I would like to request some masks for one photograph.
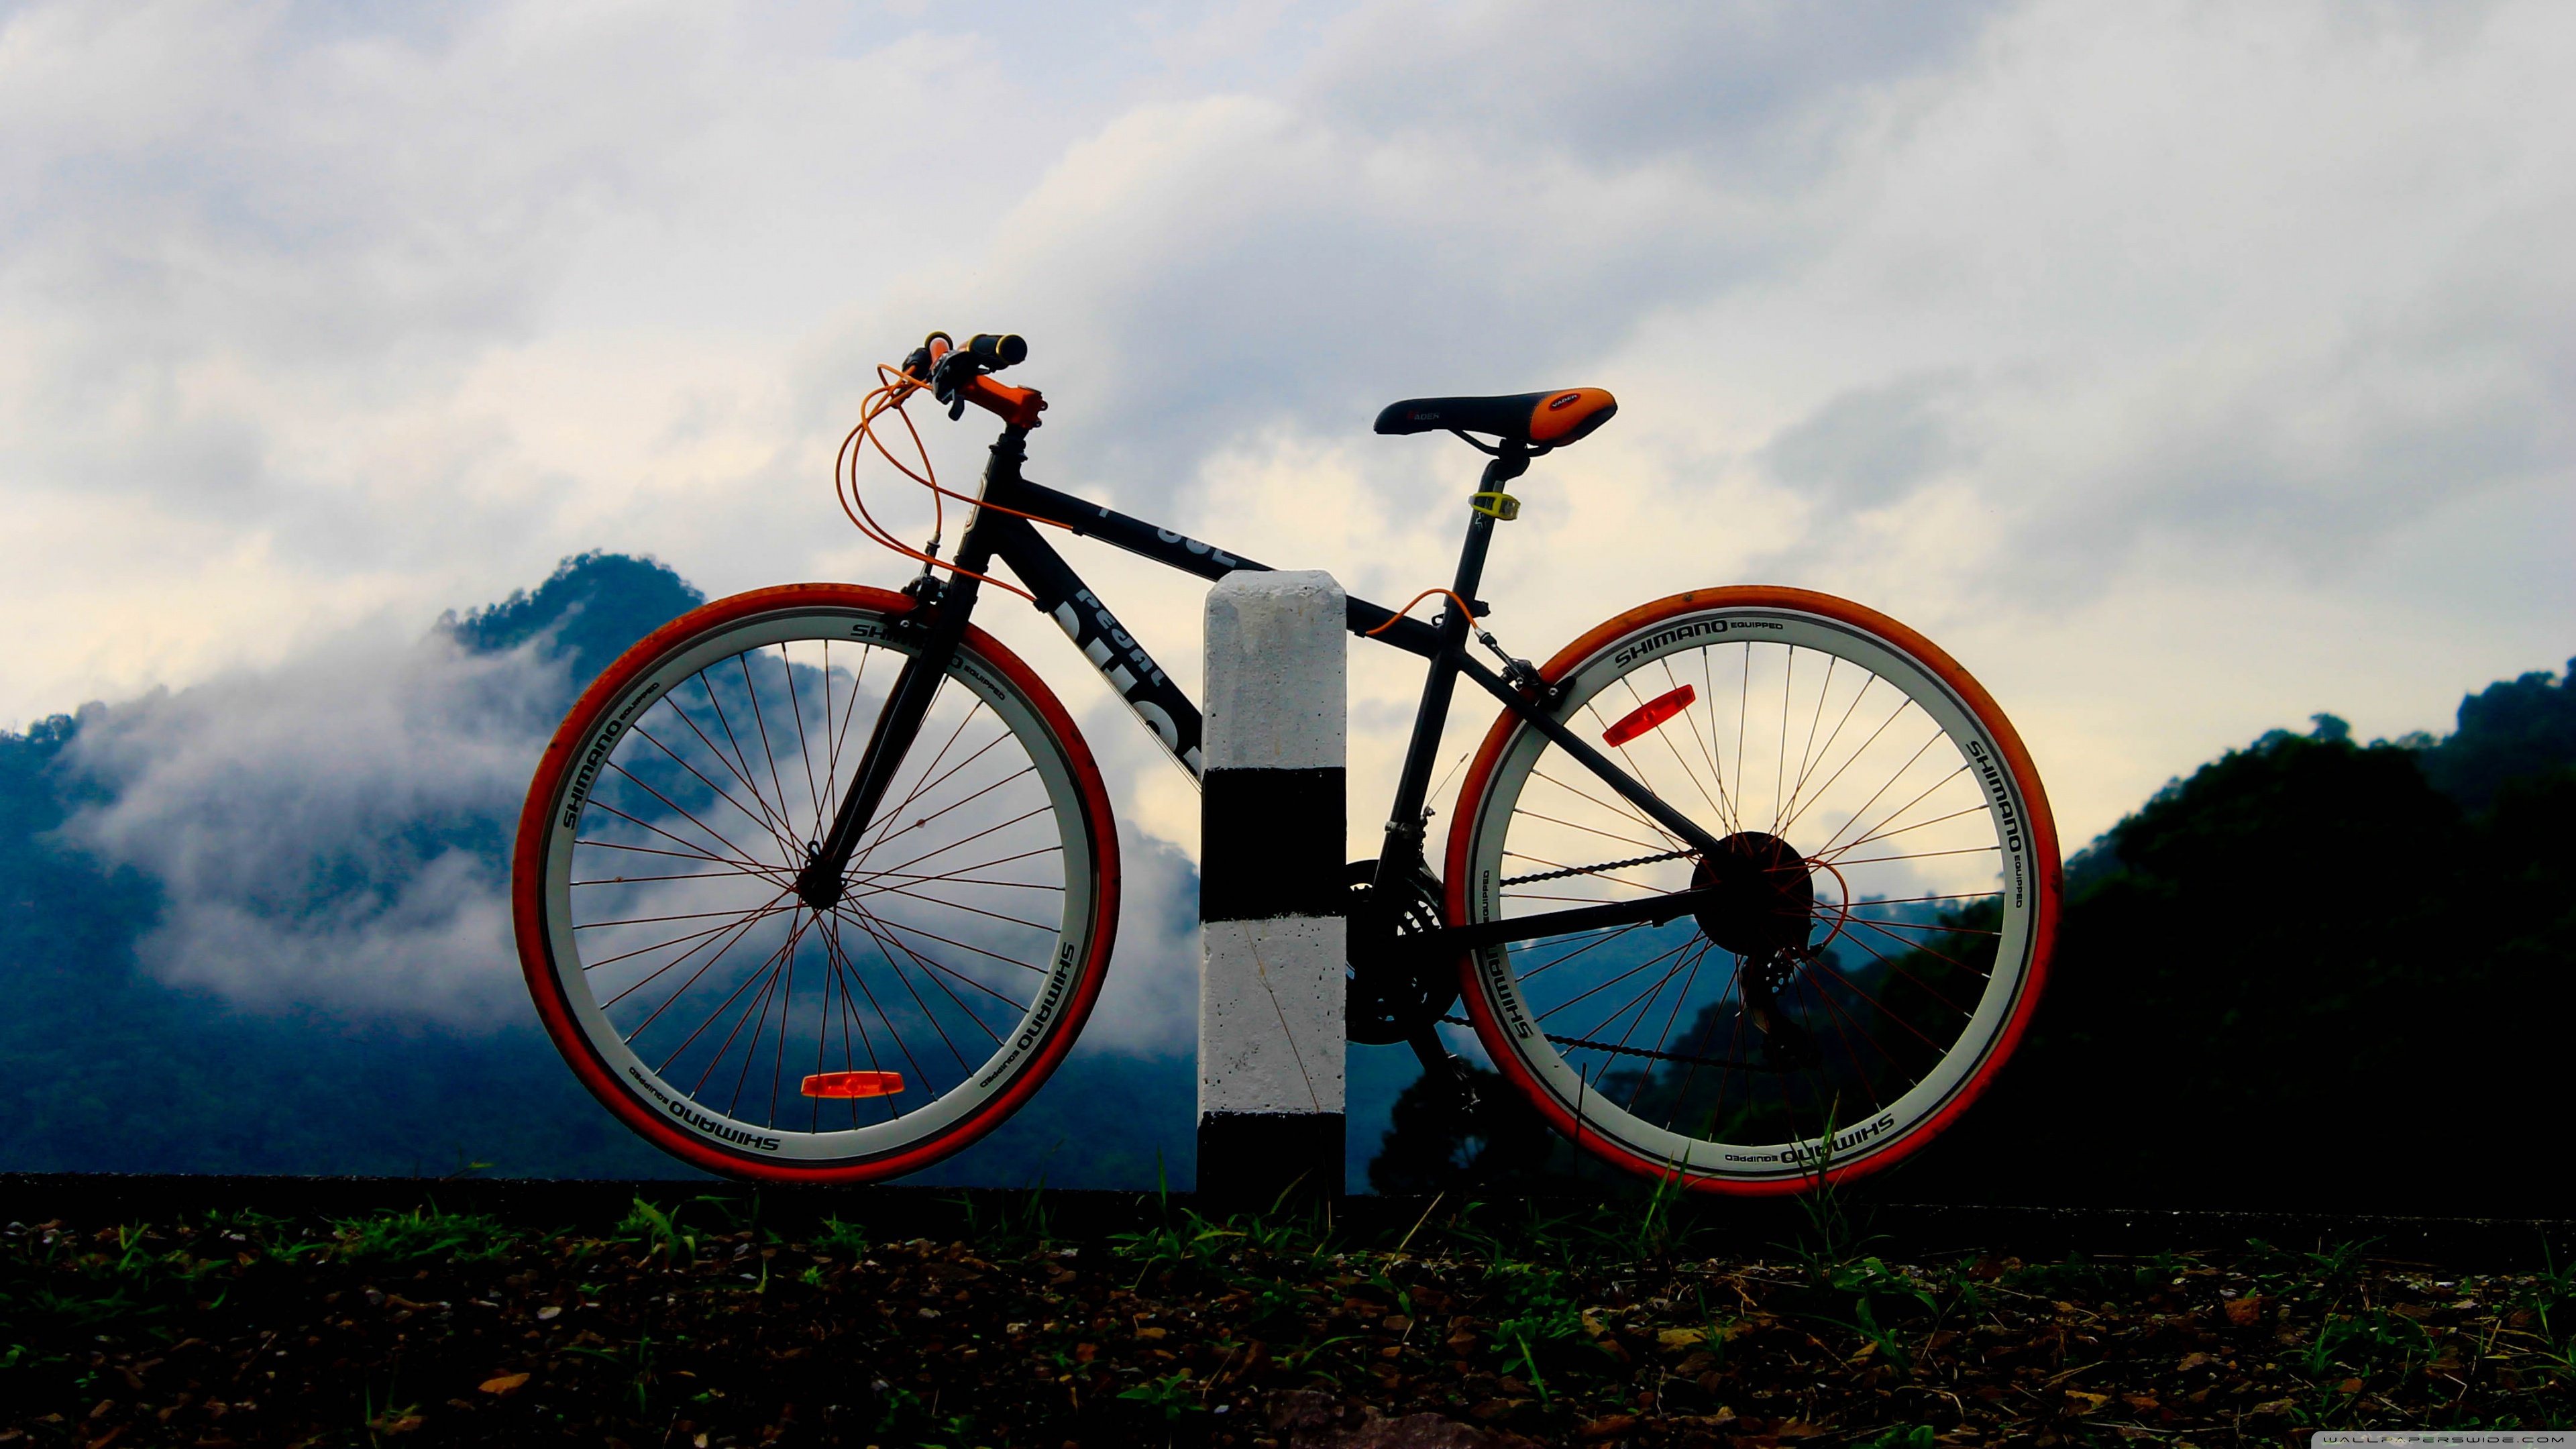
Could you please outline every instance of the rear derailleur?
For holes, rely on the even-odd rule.
[[[1739,988],[1745,1015],[1762,1034],[1763,1065],[1777,1072],[1821,1066],[1823,1058],[1813,1035],[1780,1004],[1779,995],[1795,980],[1801,968],[1817,954],[1812,948],[1802,946],[1779,949],[1745,958],[1740,969]]]

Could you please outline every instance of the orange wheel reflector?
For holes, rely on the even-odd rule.
[[[1675,690],[1650,701],[1614,723],[1602,736],[1606,744],[1613,747],[1621,746],[1663,724],[1695,702],[1696,697],[1694,688],[1685,684]]]
[[[806,1097],[838,1099],[872,1097],[898,1094],[905,1090],[901,1074],[889,1071],[846,1071],[805,1076],[800,1086],[800,1093]]]

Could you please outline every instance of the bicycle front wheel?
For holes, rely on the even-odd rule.
[[[1703,1190],[1748,1194],[1793,1192],[1887,1166],[1928,1141],[1984,1090],[2023,1032],[2046,974],[2060,896],[2060,864],[2048,805],[2024,747],[1991,698],[1947,655],[1899,623],[1847,601],[1799,590],[1744,586],[1669,597],[1606,622],[1560,653],[1542,673],[1561,688],[1554,716],[1718,841],[1705,856],[1618,794],[1537,729],[1507,711],[1489,733],[1463,785],[1446,858],[1449,919],[1462,925],[1699,889],[1700,908],[1664,925],[1638,924],[1478,950],[1461,969],[1471,1021],[1499,1069],[1558,1129],[1615,1165]]]
[[[856,773],[897,675],[912,657],[909,597],[866,587],[814,584],[769,589],[716,601],[666,625],[622,655],[578,701],[544,755],[518,827],[513,915],[523,964],[543,1024],[582,1081],[621,1120],[670,1153],[708,1170],[779,1181],[864,1181],[908,1173],[961,1149],[1008,1117],[1062,1061],[1102,985],[1118,912],[1118,853],[1106,793],[1087,747],[1051,691],[994,639],[970,628],[846,873],[840,899],[819,910],[798,897],[797,880]]]

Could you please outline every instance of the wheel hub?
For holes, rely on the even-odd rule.
[[[1747,831],[1720,840],[1718,852],[1699,861],[1693,869],[1692,887],[1717,891],[1714,902],[1693,914],[1705,935],[1721,948],[1741,957],[1759,958],[1806,947],[1814,927],[1814,888],[1808,864],[1786,841],[1767,833]]]
[[[807,863],[799,873],[795,883],[795,892],[802,903],[819,914],[828,912],[844,897],[846,886],[840,871],[832,868],[821,856],[818,846],[809,845]]]

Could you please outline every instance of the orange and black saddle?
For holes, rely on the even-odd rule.
[[[1376,433],[1400,435],[1442,430],[1492,435],[1507,445],[1543,449],[1567,445],[1589,435],[1614,415],[1618,405],[1610,392],[1595,388],[1575,388],[1504,396],[1407,399],[1388,406],[1376,417]]]

